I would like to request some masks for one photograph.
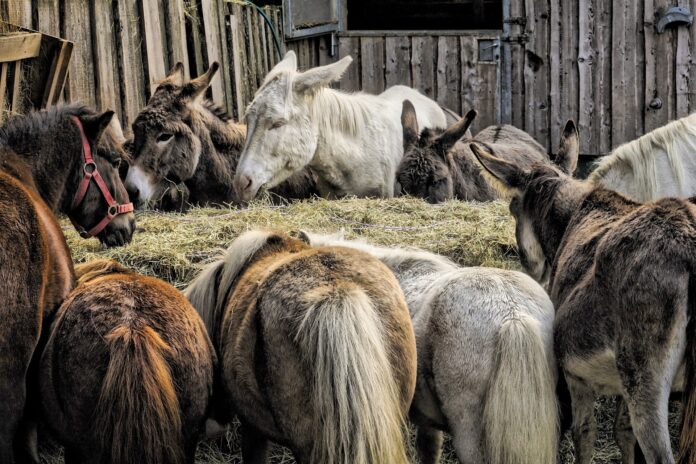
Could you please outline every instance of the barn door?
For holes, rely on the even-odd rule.
[[[472,131],[476,132],[490,125],[498,124],[501,120],[500,67],[500,36],[496,33],[481,31],[471,31],[471,34],[459,37],[460,41],[461,71],[461,85],[462,115],[471,109],[477,109],[478,115],[472,126]]]

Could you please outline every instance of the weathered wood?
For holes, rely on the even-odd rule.
[[[169,40],[169,60],[170,66],[180,61],[184,66],[184,73],[188,78],[190,75],[185,18],[183,0],[168,0],[165,4],[167,19],[166,23]]]
[[[437,69],[437,102],[454,112],[461,113],[461,100],[459,95],[461,82],[461,77],[459,45],[459,38],[446,36],[438,38]]]
[[[258,23],[257,28],[260,45],[259,47],[261,59],[261,75],[264,76],[268,73],[269,69],[269,57],[267,40],[266,31],[267,27],[266,27],[264,18],[259,14],[257,14],[258,19]]]
[[[219,5],[217,0],[201,0],[201,10],[203,22],[203,28],[205,32],[207,57],[209,66],[213,61],[222,62],[221,51],[221,34],[219,16],[220,12]],[[217,102],[221,102],[225,101],[223,77],[217,76],[211,83],[211,88],[213,99]]]
[[[59,0],[39,0],[37,4],[37,17],[38,21],[37,26],[37,31],[54,36],[60,36],[60,25]]]
[[[524,128],[526,108],[525,99],[525,46],[521,43],[513,39],[528,33],[525,26],[516,22],[510,24],[510,37],[512,41],[505,46],[509,47],[511,57],[510,61],[511,95],[511,123],[519,128]],[[510,18],[520,18],[527,23],[534,20],[526,16],[525,3],[532,0],[519,0],[517,1],[510,1]]]
[[[385,90],[384,75],[385,64],[384,61],[384,39],[380,37],[367,37],[361,39],[360,47],[361,59],[361,74],[362,90],[369,93],[378,94]]]
[[[361,50],[360,39],[356,37],[339,37],[339,49],[338,54],[340,59],[346,56],[351,56],[353,61],[346,71],[343,75],[339,85],[342,90],[351,91],[356,91],[361,89]]]
[[[94,56],[96,101],[98,109],[103,110],[111,109],[115,111],[120,119],[123,115],[121,105],[119,84],[122,79],[119,75],[115,42],[114,20],[111,0],[94,0],[93,7],[92,37],[93,41]]]
[[[676,118],[676,94],[675,90],[676,74],[675,66],[676,38],[676,28],[669,28],[663,33],[656,36],[655,45],[656,94],[662,101],[662,108],[652,112],[651,122],[659,127]],[[659,15],[664,12],[673,5],[673,0],[654,0],[655,14]],[[653,20],[656,24],[657,17],[648,15],[646,10],[646,20],[656,18]]]
[[[233,82],[232,77],[227,71],[231,66],[231,61],[230,56],[227,50],[230,42],[228,35],[227,19],[224,6],[225,4],[224,0],[217,0],[217,5],[216,10],[219,30],[220,48],[220,63],[221,69],[216,78],[222,86],[223,98],[217,102],[224,106],[229,113],[233,112],[234,105],[233,90]]]
[[[555,114],[552,106],[551,127],[551,149],[556,151],[557,147],[553,145],[560,139],[560,132],[568,119],[579,120],[579,89],[578,60],[579,26],[578,22],[579,12],[578,0],[566,0],[561,2],[551,2],[552,7],[558,3],[560,3],[560,31],[561,41],[559,66],[560,64],[560,73],[556,74],[551,70],[551,79],[552,83],[556,80],[553,76],[560,75],[560,92]],[[551,23],[553,32],[554,19],[552,15]],[[551,37],[551,45],[555,39]]]
[[[524,73],[526,106],[525,117],[525,130],[534,136],[543,146],[550,148],[549,137],[549,74],[548,51],[549,31],[548,24],[549,14],[547,2],[526,1],[525,5],[527,21],[527,28],[530,39],[526,44],[525,57],[525,68]]]
[[[67,76],[68,68],[73,48],[73,43],[68,41],[62,41],[60,48],[52,64],[46,80],[46,86],[41,103],[42,107],[52,106],[57,104],[63,91]]]
[[[166,75],[167,71],[165,37],[161,15],[159,0],[143,0],[141,4],[142,6],[142,27],[144,39],[146,47],[147,79],[149,90],[148,95],[151,95],[158,82],[162,80]]]
[[[64,28],[65,38],[72,41],[75,45],[69,67],[69,78],[66,99],[70,101],[80,101],[96,107],[94,57],[92,52],[91,17],[89,5],[89,0],[72,0],[63,4],[65,21]]]
[[[656,67],[657,63],[655,54],[656,54],[655,7],[655,0],[644,0],[644,13],[645,59],[645,65],[644,110],[645,132],[650,131],[660,126],[660,118],[658,114],[664,109],[651,109],[650,104],[658,95],[658,85],[657,83],[658,75],[663,78],[661,69],[658,73]]]
[[[22,85],[23,71],[22,61],[16,61],[11,64],[13,71],[13,81],[11,101],[12,105],[12,113],[19,113],[23,111],[24,107],[23,100],[24,96],[21,92]]]
[[[412,86],[410,68],[410,41],[409,37],[386,37],[385,42],[386,66],[386,86],[401,85]]]
[[[146,94],[146,88],[149,84],[149,80],[146,76],[143,61],[143,55],[141,47],[142,35],[140,12],[138,5],[140,0],[119,0],[117,12],[120,26],[118,30],[117,39],[118,46],[122,52],[117,56],[119,73],[123,77],[121,81],[123,112],[122,120],[124,131],[129,132],[131,124],[135,119],[140,110],[145,106]]]
[[[244,113],[247,102],[247,96],[244,83],[242,66],[244,65],[243,56],[243,46],[241,33],[239,29],[239,20],[241,13],[241,7],[238,5],[233,5],[233,13],[230,17],[230,33],[232,40],[232,52],[234,72],[234,79],[236,99],[236,108],[238,120]]]
[[[2,122],[4,118],[5,113],[7,109],[5,99],[6,101],[7,87],[7,79],[9,63],[0,63],[0,122]]]
[[[469,36],[462,36],[460,40],[461,83],[461,115],[473,109],[477,110],[478,114],[472,125],[472,130],[474,133],[487,125],[481,123],[481,118],[488,119],[487,108],[481,108],[480,103],[477,98],[482,86],[489,85],[483,80],[484,76],[479,76],[477,49],[477,39]]]
[[[597,74],[595,82],[595,107],[598,111],[597,128],[597,135],[598,145],[596,153],[605,153],[611,150],[612,101],[611,94],[605,90],[611,88],[612,80],[612,0],[596,0],[596,10],[595,17],[596,23]],[[553,139],[552,144],[558,142]]]
[[[192,8],[187,16],[187,20],[190,25],[191,31],[190,37],[193,55],[194,63],[190,71],[191,77],[198,76],[204,73],[206,69],[206,64],[204,58],[204,43],[205,31],[203,27],[200,10],[200,8]]]
[[[550,2],[550,28],[549,57],[550,83],[550,92],[549,96],[550,106],[550,137],[552,145],[555,141],[559,140],[564,116],[561,115],[561,94],[563,84],[561,74],[562,71],[561,38],[562,25],[561,20],[561,2]],[[569,1],[567,3],[573,3]]]
[[[7,22],[29,29],[35,29],[32,16],[32,2],[28,0],[5,0],[7,4],[8,14]]]
[[[435,67],[436,57],[435,52],[436,42],[433,37],[412,37],[411,67],[412,81],[412,86],[427,96],[434,99],[436,96],[436,90]]]
[[[689,30],[684,27],[680,27],[676,33],[676,60],[675,79],[676,77],[675,90],[676,118],[681,118],[689,115],[689,66],[691,59],[691,53],[689,41]],[[689,0],[679,0],[678,6],[691,8]]]
[[[319,65],[325,65],[336,61],[336,56],[331,56],[331,36],[327,36],[320,38],[318,43],[319,49],[318,51],[319,55]]]
[[[37,33],[23,33],[14,35],[0,36],[0,62],[12,62],[36,57],[39,53],[41,44],[41,34]]]

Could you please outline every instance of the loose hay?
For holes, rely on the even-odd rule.
[[[137,217],[138,229],[130,245],[106,250],[95,239],[87,240],[81,239],[66,219],[61,222],[75,261],[80,262],[98,258],[112,258],[137,271],[163,279],[182,289],[204,264],[221,252],[242,232],[256,228],[272,228],[290,232],[304,230],[327,233],[344,230],[347,238],[365,238],[377,244],[389,246],[415,246],[444,255],[462,265],[520,269],[514,237],[514,223],[504,202],[476,203],[452,201],[437,205],[430,205],[418,199],[399,198],[386,200],[346,199],[338,201],[318,200],[300,202],[284,206],[273,206],[266,202],[258,202],[243,210],[196,208],[185,214],[140,213]],[[594,464],[620,463],[620,453],[614,442],[612,432],[615,403],[613,399],[602,399],[595,404],[599,428]],[[234,427],[223,439],[204,441],[198,449],[197,464],[242,463],[238,428]],[[289,451],[273,445],[271,452],[272,464],[291,464],[295,461]],[[44,463],[57,464],[62,462],[62,452],[50,443],[43,451],[41,458]],[[574,462],[570,441],[566,437],[560,447],[560,462],[567,464]],[[443,452],[441,464],[457,464],[457,458],[448,439]],[[673,439],[678,433],[678,409],[672,404],[670,421]]]

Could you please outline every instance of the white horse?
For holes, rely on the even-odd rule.
[[[408,99],[415,105],[419,127],[445,128],[447,124],[445,113],[436,102],[405,86],[394,86],[377,96],[364,93],[349,94],[329,88],[330,83],[339,79],[352,60],[349,56],[329,65],[298,73],[296,55],[291,51],[269,72],[246,112],[247,140],[236,171],[234,186],[241,200],[246,201],[253,199],[261,188],[272,188],[306,166],[316,173],[321,196],[337,197],[352,195],[363,197],[390,197],[394,195],[395,173],[403,154],[403,137],[400,119],[403,100]]]
[[[696,112],[650,132],[638,139],[620,146],[601,160],[589,178],[591,182],[619,192],[642,202],[664,197],[687,197],[696,195]]]
[[[443,430],[451,432],[458,457],[462,464],[487,463],[498,464],[544,464],[556,462],[558,438],[558,413],[556,395],[557,370],[553,350],[553,330],[554,308],[547,294],[531,277],[519,272],[477,267],[461,268],[444,257],[420,250],[376,247],[362,242],[343,240],[339,235],[323,236],[303,232],[301,237],[314,246],[342,246],[362,250],[379,259],[394,272],[405,294],[415,331],[418,365],[416,391],[409,415],[418,427],[417,445],[422,464],[439,463]]]

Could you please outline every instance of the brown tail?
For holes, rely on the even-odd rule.
[[[164,357],[171,349],[152,328],[119,326],[107,335],[106,340],[110,348],[110,361],[102,384],[100,396],[96,410],[94,428],[99,432],[102,452],[110,454],[109,462],[122,463],[145,462],[155,464],[182,463],[183,459],[180,410],[174,384],[169,367]]]
[[[696,464],[696,283],[695,278],[692,274],[689,284],[688,307],[688,320],[686,332],[687,345],[685,356],[685,363],[686,367],[685,372],[684,405],[680,441],[679,464]]]

